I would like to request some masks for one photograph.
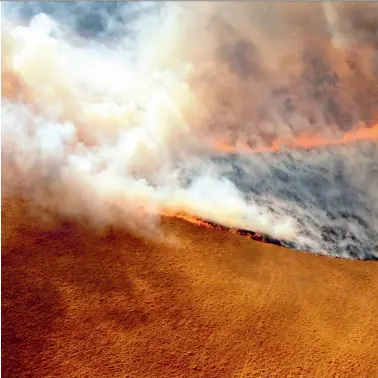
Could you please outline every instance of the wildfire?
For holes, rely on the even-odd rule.
[[[197,226],[216,230],[230,233],[243,236],[253,240],[271,244],[281,245],[281,243],[277,240],[265,237],[265,236],[255,232],[237,229],[228,228],[202,219],[195,216],[188,215],[183,213],[163,212],[159,214],[163,217],[167,217],[185,220],[187,222],[197,225]]]
[[[254,148],[251,147],[246,144],[239,144],[235,146],[222,141],[217,143],[215,147],[217,151],[228,152],[232,153],[243,151],[252,153],[271,152],[276,152],[284,148],[305,149],[312,149],[336,145],[346,145],[355,143],[361,141],[369,140],[374,141],[378,140],[378,123],[372,127],[360,127],[353,131],[348,132],[338,139],[330,140],[322,137],[312,136],[313,137],[306,136],[302,136],[292,140],[279,139],[270,146]]]
[[[236,146],[221,141],[216,144],[215,149],[218,151],[233,153],[243,151],[251,153],[272,152],[276,152],[284,148],[305,149],[313,149],[330,146],[352,144],[361,141],[369,140],[374,141],[378,141],[378,123],[372,127],[360,127],[353,131],[348,132],[338,139],[331,140],[321,137],[307,137],[303,136],[297,138],[293,141],[285,140],[281,139],[276,141],[270,146],[265,147],[253,148],[245,144],[239,144]],[[232,233],[244,236],[250,239],[270,244],[283,245],[279,241],[254,232],[228,228],[197,217],[182,213],[162,212],[160,216],[181,219],[198,226]]]

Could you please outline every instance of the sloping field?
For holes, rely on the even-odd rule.
[[[298,252],[249,240],[240,236],[204,228],[175,219],[163,219],[158,235],[148,239],[118,229],[100,235],[73,223],[65,223],[49,229],[39,227],[37,221],[27,214],[25,206],[20,200],[2,199],[2,360],[4,377],[182,377],[378,377],[378,264],[373,261],[358,261],[335,259]]]

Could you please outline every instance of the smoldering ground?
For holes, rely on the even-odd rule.
[[[293,247],[350,258],[372,258],[378,256],[377,145],[378,54],[377,49],[378,6],[374,4],[272,3],[94,3],[9,3],[2,5],[2,149],[5,193],[25,195],[47,212],[91,221],[97,226],[122,222],[138,228],[148,220],[154,223],[159,212],[185,212],[231,227],[243,228],[270,235]],[[362,128],[366,139],[342,146],[317,146],[312,150],[288,148],[274,153],[238,152],[238,146],[245,145],[255,151],[283,139],[293,144],[297,140],[339,140],[347,131],[351,135]],[[219,140],[235,147],[235,154],[215,151]]]

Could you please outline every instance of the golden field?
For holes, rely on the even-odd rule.
[[[40,227],[38,221],[30,215],[24,202],[9,198],[2,201],[2,360],[4,377],[197,377],[364,377],[371,378],[378,377],[378,266],[376,262],[335,259],[303,253],[253,241],[234,234],[199,227],[179,219],[163,218],[156,234],[148,239],[121,229],[99,234],[78,224],[66,222],[50,228]]]

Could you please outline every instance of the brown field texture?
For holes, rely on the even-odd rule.
[[[148,238],[120,229],[100,234],[74,223],[64,222],[49,229],[40,227],[38,221],[29,214],[23,201],[3,198],[2,211],[2,371],[5,378],[41,377],[215,377],[331,377],[378,378],[378,262],[335,259],[290,250],[250,240],[241,236],[197,226],[178,219],[162,219],[157,235]]]

